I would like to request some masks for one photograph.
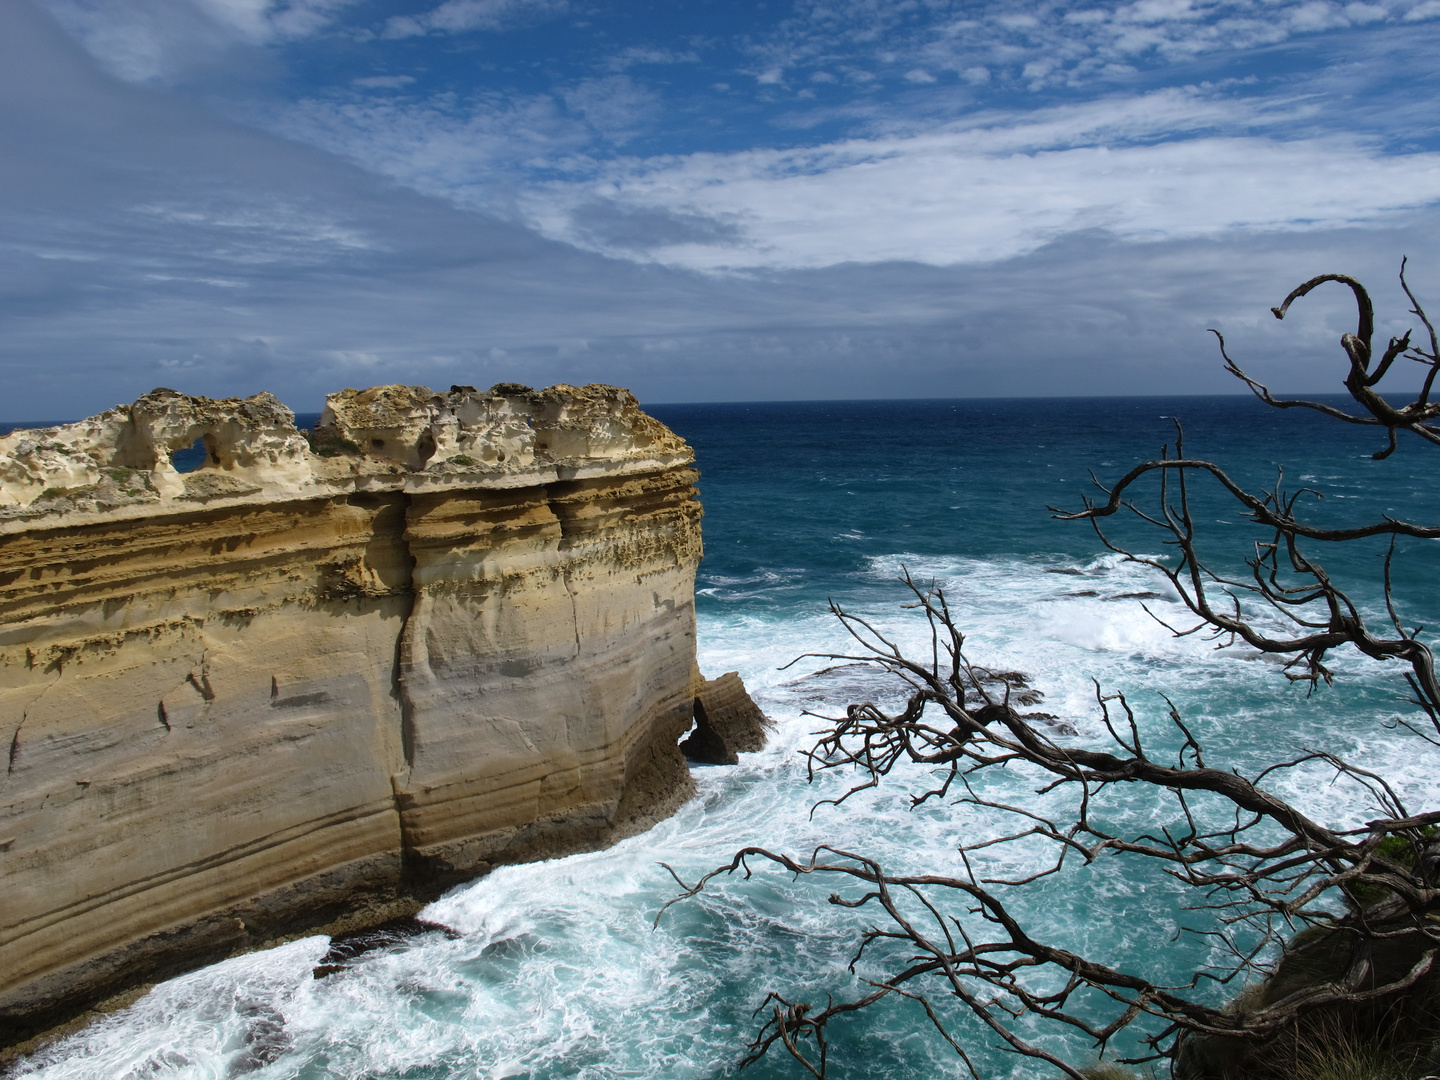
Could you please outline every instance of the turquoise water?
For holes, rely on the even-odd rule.
[[[846,965],[869,916],[828,906],[831,883],[808,883],[765,868],[749,880],[729,879],[651,922],[677,890],[661,861],[690,881],[752,842],[802,856],[822,841],[873,854],[891,871],[953,871],[956,845],[1004,826],[969,806],[933,805],[911,812],[906,785],[927,779],[913,771],[837,808],[810,808],[851,779],[840,775],[809,786],[799,756],[817,722],[802,710],[829,711],[892,691],[859,668],[815,676],[823,661],[780,668],[801,652],[840,650],[846,641],[824,606],[829,596],[914,646],[921,640],[895,580],[902,569],[945,586],[969,631],[973,660],[1031,674],[1054,712],[1089,741],[1098,738],[1092,679],[1129,695],[1155,744],[1165,741],[1163,690],[1206,742],[1211,764],[1249,769],[1308,748],[1324,748],[1388,774],[1416,809],[1432,809],[1436,757],[1382,722],[1406,711],[1398,672],[1337,653],[1338,685],[1308,698],[1268,660],[1195,637],[1175,639],[1140,609],[1137,592],[1166,619],[1182,619],[1156,574],[1106,553],[1087,525],[1052,521],[1046,504],[1077,507],[1090,470],[1112,478],[1174,438],[1171,416],[1184,418],[1189,453],[1217,460],[1257,487],[1285,463],[1290,484],[1324,489],[1316,514],[1338,520],[1388,511],[1429,521],[1440,519],[1425,447],[1413,443],[1385,463],[1368,459],[1379,438],[1307,415],[1274,413],[1245,398],[654,406],[652,411],[695,445],[705,508],[706,557],[697,583],[701,664],[708,674],[737,669],[778,726],[770,747],[730,768],[696,768],[700,795],[666,823],[607,851],[503,870],[448,894],[424,915],[444,927],[369,952],[323,981],[310,974],[330,943],[320,936],[229,961],[166,983],[136,1005],[21,1064],[23,1075],[66,1077],[624,1078],[730,1076],[759,1022],[751,1015],[770,989],[809,1003],[858,993],[895,958],[879,954],[852,975]],[[1174,931],[1201,924],[1172,886],[1142,868],[1104,859],[1011,897],[1034,934],[1150,973],[1180,977],[1215,960],[1204,940]],[[961,1066],[914,1005],[896,1001],[834,1028],[836,1078],[960,1076]],[[1276,789],[1334,824],[1371,816],[1365,796],[1309,768],[1276,780]],[[1403,544],[1398,578],[1406,620],[1433,622],[1440,584],[1433,542]],[[991,1034],[937,1001],[987,1078],[1049,1076],[1047,1066],[998,1051]],[[1217,565],[1234,565],[1249,534],[1229,503],[1197,493],[1197,519],[1213,535]],[[1377,609],[1379,545],[1324,551],[1327,568],[1357,582],[1356,598]],[[1160,826],[1171,808],[1148,792],[1115,792],[1101,811],[1114,822]],[[1094,1059],[1083,1039],[1025,1024],[1024,1033],[1081,1064]],[[1029,799],[1036,782],[1018,770],[988,780],[995,795]],[[746,1071],[757,1078],[803,1075],[782,1054]],[[1039,852],[996,853],[997,869],[1023,870]],[[1159,538],[1128,531],[1138,550],[1160,553]]]

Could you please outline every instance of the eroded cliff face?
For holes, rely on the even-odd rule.
[[[334,394],[309,441],[273,396],[215,401],[162,390],[78,424],[0,438],[0,754],[9,754],[0,784],[0,1042],[20,1037],[108,993],[331,918],[380,918],[412,897],[496,864],[598,846],[671,812],[692,790],[676,741],[691,722],[694,657],[693,575],[702,549],[690,449],[617,387],[556,387],[540,391],[504,384],[491,391],[392,386]],[[202,469],[180,475],[171,454],[200,440],[208,453]]]

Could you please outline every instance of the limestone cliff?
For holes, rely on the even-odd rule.
[[[694,649],[693,579],[701,549],[691,450],[619,388],[557,386],[540,392],[507,383],[488,391],[392,386],[334,394],[309,438],[273,396],[210,401],[163,389],[77,424],[0,437],[0,754],[8,754],[0,798],[0,1041],[10,1041],[108,993],[346,913],[392,911],[395,901],[504,862],[596,846],[670,812],[691,790],[677,741],[691,720]],[[177,473],[171,455],[198,442],[207,454],[198,471]]]

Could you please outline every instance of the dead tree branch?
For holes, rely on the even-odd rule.
[[[1103,1052],[1124,1031],[1139,1038],[1133,1063],[1176,1057],[1187,1038],[1210,1036],[1261,1043],[1320,1010],[1359,1007],[1399,996],[1431,975],[1440,946],[1439,811],[1410,808],[1383,777],[1319,748],[1250,775],[1208,762],[1203,742],[1170,705],[1172,760],[1157,759],[1126,696],[1095,689],[1101,740],[1065,739],[1015,709],[1038,697],[1015,678],[972,664],[944,591],[917,583],[905,574],[910,607],[928,622],[928,655],[914,660],[873,623],[833,602],[829,607],[854,642],[853,652],[808,655],[868,664],[892,675],[907,694],[903,706],[890,711],[869,701],[849,705],[843,716],[828,717],[807,757],[810,779],[841,769],[858,774],[846,791],[817,805],[835,804],[917,765],[929,785],[911,795],[914,806],[945,797],[983,810],[990,832],[958,844],[959,874],[893,873],[866,854],[823,845],[804,859],[752,846],[684,889],[675,902],[697,896],[719,876],[754,873],[756,863],[772,864],[799,878],[836,882],[831,905],[876,912],[877,922],[861,934],[850,969],[884,970],[858,999],[815,1008],[773,992],[760,1007],[771,1011],[744,1062],[755,1062],[778,1043],[812,1075],[824,1079],[829,1063],[828,1025],[893,995],[913,1002],[977,1077],[954,1013],[971,1016],[1009,1052],[1046,1062],[1064,1076],[1084,1080],[1076,1067],[1022,1036],[1018,1019],[1034,1015],[1079,1032]],[[1186,456],[1179,423],[1173,452],[1136,466],[1079,511],[1053,511],[1062,520],[1089,520],[1105,547],[1163,575],[1198,622],[1178,635],[1205,631],[1219,640],[1289,657],[1285,674],[1314,688],[1333,679],[1326,655],[1346,645],[1373,659],[1404,662],[1413,702],[1430,718],[1420,748],[1440,745],[1440,689],[1430,648],[1400,619],[1390,587],[1396,538],[1440,539],[1440,526],[1390,518],[1337,529],[1309,524],[1296,511],[1309,490],[1250,493],[1214,463]],[[1027,925],[1024,888],[1070,867],[1147,866],[1191,891],[1187,932],[1200,935],[1226,959],[1179,984],[1038,940]],[[1349,423],[1385,427],[1388,457],[1401,430],[1440,445],[1440,406],[1429,401],[1440,359],[1435,329],[1404,280],[1400,279],[1429,344],[1393,337],[1377,361],[1373,359],[1374,308],[1362,284],[1345,275],[1319,275],[1294,290],[1274,312],[1281,319],[1293,302],[1327,281],[1347,285],[1357,300],[1359,326],[1340,341],[1350,365],[1344,384],[1363,412],[1352,414],[1322,403],[1277,399],[1221,350],[1226,367],[1272,407],[1308,408]],[[1244,1010],[1209,1004],[1202,983],[1240,984],[1270,973],[1278,947],[1305,927],[1343,946],[1349,959],[1332,976],[1275,994]],[[1192,485],[1212,480],[1267,531],[1238,577],[1212,570],[1198,552]],[[1304,545],[1390,537],[1383,584],[1388,627],[1380,631]],[[1322,824],[1276,793],[1277,776],[1317,766],[1364,791],[1380,815],[1342,830]],[[1098,809],[1137,784],[1163,802],[1150,831],[1122,831]],[[1101,523],[1123,510],[1160,531],[1170,557],[1144,556],[1112,539]],[[1375,389],[1401,358],[1428,367],[1420,396],[1397,409]],[[1404,970],[1382,973],[1372,959],[1378,942],[1402,943],[1413,960]],[[997,785],[981,780],[1018,769],[1041,780],[1035,799]],[[1142,510],[1133,496],[1144,480],[1159,481],[1154,505]],[[1001,871],[1007,851],[1024,870]]]

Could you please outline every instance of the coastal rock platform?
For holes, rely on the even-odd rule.
[[[694,573],[702,551],[692,450],[615,386],[489,389],[389,386],[332,394],[314,432],[297,431],[292,413],[271,395],[213,401],[162,389],[79,423],[0,437],[0,839],[0,1045],[15,1043],[111,994],[307,928],[377,922],[493,865],[599,847],[671,813],[694,789],[677,742],[691,723],[695,691]],[[178,473],[173,453],[203,446],[204,465]]]

